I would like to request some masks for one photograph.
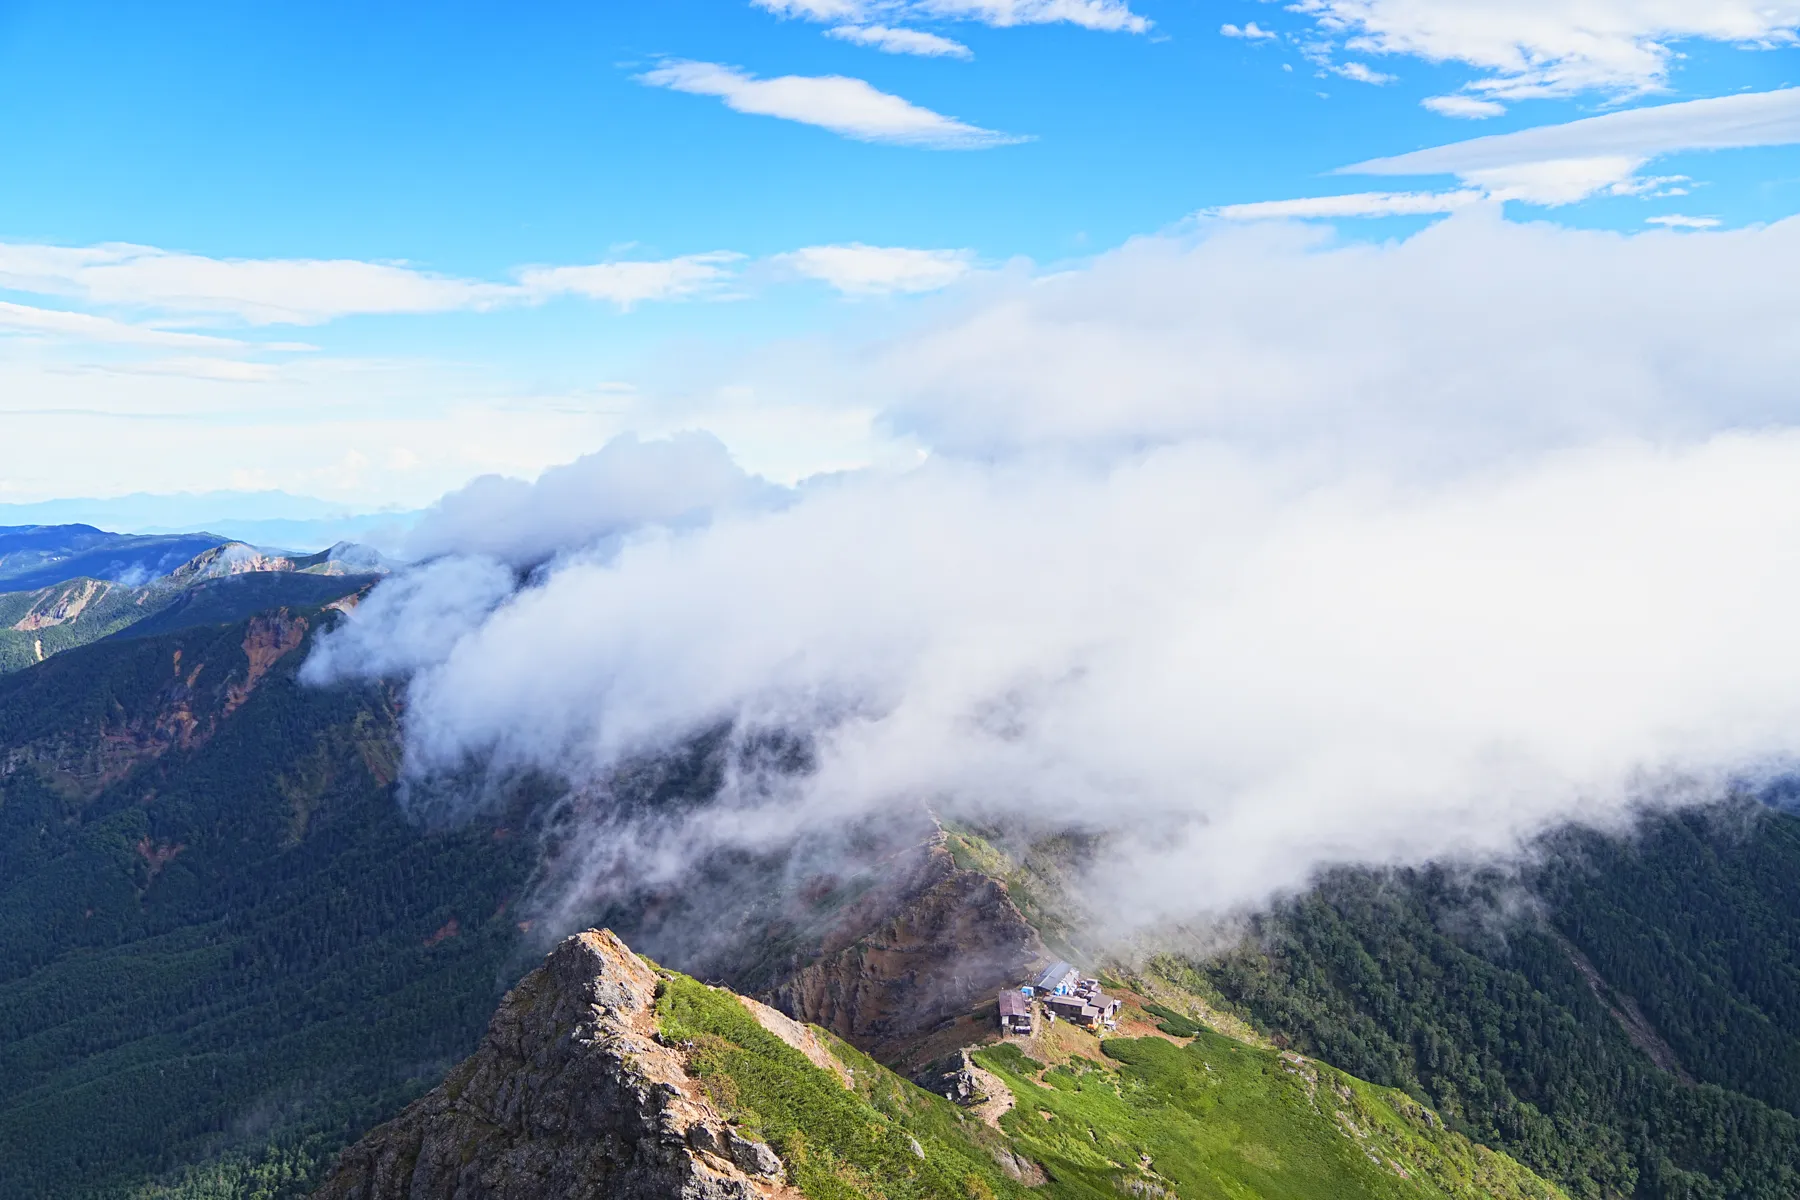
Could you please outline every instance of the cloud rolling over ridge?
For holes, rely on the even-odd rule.
[[[1399,244],[1336,247],[1285,229],[1146,241],[1055,279],[992,284],[883,346],[855,348],[838,368],[937,453],[916,470],[815,480],[779,498],[705,469],[662,472],[676,499],[608,524],[599,501],[573,523],[554,479],[528,486],[498,535],[445,534],[439,571],[523,544],[561,556],[505,600],[469,565],[466,615],[446,623],[441,590],[385,583],[311,668],[319,676],[412,666],[407,769],[420,780],[481,763],[542,767],[591,783],[620,761],[724,723],[812,735],[817,769],[747,787],[677,831],[676,843],[769,845],[909,804],[1016,824],[1079,826],[1109,835],[1091,884],[1143,921],[1253,906],[1331,863],[1503,857],[1561,820],[1619,821],[1633,804],[1714,796],[1726,778],[1800,753],[1800,632],[1788,613],[1800,572],[1800,436],[1788,429],[1799,300],[1753,281],[1794,256],[1795,229],[1628,238],[1516,226],[1476,213]],[[626,478],[666,444],[629,443],[587,469]],[[412,605],[434,604],[448,636],[401,656],[383,646],[417,646]]]

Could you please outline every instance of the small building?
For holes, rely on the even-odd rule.
[[[1116,1028],[1120,1001],[1097,991],[1085,995],[1053,994],[1044,997],[1043,1001],[1047,1012],[1064,1018],[1084,1028]]]
[[[1079,979],[1079,973],[1071,964],[1059,960],[1043,970],[1036,978],[1032,985],[1039,995],[1071,995]]]
[[[999,993],[999,1023],[1003,1033],[1030,1037],[1033,1032],[1033,1007],[1030,999],[1018,990],[1008,989]]]

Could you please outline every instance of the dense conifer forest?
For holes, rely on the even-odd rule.
[[[386,686],[306,688],[295,677],[310,638],[330,615],[313,610],[74,649],[0,682],[0,1196],[302,1196],[337,1149],[426,1089],[473,1047],[498,997],[543,950],[518,928],[537,849],[517,813],[444,828],[409,821],[396,797],[398,697]],[[1565,830],[1523,874],[1341,871],[1267,918],[1237,952],[1204,961],[1161,960],[1166,975],[1248,1019],[1276,1041],[1435,1107],[1457,1129],[1584,1197],[1793,1197],[1800,1186],[1800,820],[1746,800],[1704,812],[1648,817],[1630,840]]]
[[[1261,923],[1261,945],[1197,967],[1197,974],[1266,1030],[1352,1073],[1415,1093],[1481,1141],[1503,1148],[1580,1196],[1791,1198],[1800,1187],[1800,820],[1742,802],[1703,812],[1649,818],[1629,841],[1569,830],[1551,841],[1542,864],[1521,877],[1460,877],[1441,870],[1391,874],[1342,872]]]
[[[311,1163],[427,1087],[472,1045],[503,989],[517,973],[518,932],[505,907],[530,867],[528,854],[492,824],[430,833],[407,822],[393,798],[393,703],[383,689],[310,690],[293,679],[302,654],[286,653],[229,719],[219,719],[249,668],[244,624],[77,649],[0,682],[0,742],[10,753],[0,787],[0,1173],[0,1195],[46,1197],[122,1194],[134,1185],[224,1151],[250,1154],[208,1180],[305,1179],[282,1162]],[[154,756],[161,721],[172,744]]]

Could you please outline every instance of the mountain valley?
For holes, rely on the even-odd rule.
[[[593,1195],[672,1194],[607,1190],[605,1170],[541,1140],[561,1105],[627,1140],[660,1139],[657,1110],[504,1081],[592,1020],[582,988],[623,970],[638,982],[627,1026],[592,1026],[596,1078],[668,1078],[717,1136],[683,1133],[680,1169],[731,1195],[1360,1196],[1791,1197],[1800,1172],[1800,819],[1746,797],[1682,814],[1645,813],[1630,839],[1566,829],[1517,872],[1340,870],[1266,914],[1231,947],[1203,954],[1175,935],[1113,955],[1092,948],[1068,889],[1081,844],[1063,837],[1012,843],[1002,831],[898,815],[828,871],[805,857],[720,855],[676,885],[570,904],[561,875],[576,798],[552,780],[516,780],[501,802],[451,820],[401,796],[403,695],[392,683],[305,685],[298,669],[339,608],[287,599],[274,608],[72,647],[0,679],[0,1195],[150,1198],[450,1195],[444,1146],[464,1145],[488,1195],[527,1195],[508,1171],[574,1171]],[[1118,1035],[1099,1038],[1064,1023],[1002,1041],[994,997],[1059,955],[1100,971],[1126,1006]],[[737,744],[704,736],[671,760],[625,771],[609,802],[641,807],[705,805]],[[560,980],[530,1050],[532,963],[568,933],[602,922],[665,966],[644,967],[616,941],[561,943],[545,969]],[[777,1177],[737,1165],[730,1137],[756,1140],[784,1164]],[[478,1138],[469,1113],[491,1113],[501,1092],[539,1097]],[[309,579],[355,592],[365,577],[260,571],[243,578]],[[557,975],[573,944],[586,965]]]

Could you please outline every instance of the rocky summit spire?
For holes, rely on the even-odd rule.
[[[502,1001],[477,1052],[453,1070],[441,1085],[345,1151],[318,1200],[511,1200],[638,1200],[749,1200],[788,1193],[782,1161],[768,1145],[740,1136],[706,1100],[677,1053],[656,1040],[656,974],[610,931],[588,931],[566,939]]]

